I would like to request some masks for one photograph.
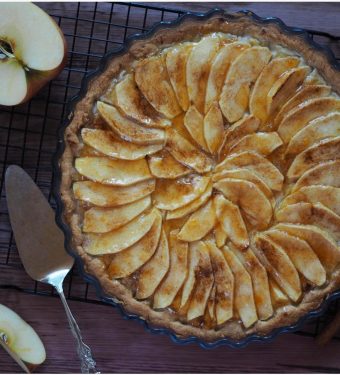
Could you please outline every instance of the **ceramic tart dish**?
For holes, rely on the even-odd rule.
[[[197,341],[206,348],[224,343],[241,347],[252,340],[268,340],[279,333],[295,329],[307,318],[319,314],[327,301],[337,297],[340,280],[340,98],[340,69],[331,53],[312,42],[303,30],[289,28],[277,19],[262,19],[249,12],[227,14],[218,9],[203,15],[185,15],[175,22],[158,24],[148,33],[130,38],[122,48],[105,56],[97,71],[85,78],[80,94],[72,103],[71,115],[60,133],[60,143],[55,160],[56,173],[55,192],[58,205],[57,219],[66,236],[68,251],[76,257],[86,279],[94,283],[103,299],[121,307],[125,315],[141,320],[154,331],[167,333],[178,342]]]

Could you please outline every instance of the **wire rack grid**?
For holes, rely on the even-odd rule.
[[[85,74],[94,69],[103,55],[108,51],[121,46],[129,35],[146,32],[155,22],[176,20],[185,11],[130,3],[68,3],[67,15],[51,14],[63,31],[69,48],[68,55],[68,63],[60,75],[43,89],[30,102],[14,107],[0,107],[0,258],[0,289],[15,289],[20,292],[48,296],[56,295],[51,287],[32,281],[24,271],[19,258],[9,221],[4,186],[4,176],[7,165],[14,164],[22,166],[32,177],[48,199],[54,209],[55,203],[51,194],[52,176],[52,156],[56,148],[57,130],[67,114],[66,107],[68,102],[80,89],[81,81]],[[64,284],[68,299],[92,303],[103,304],[96,295],[94,288],[83,280],[74,268]],[[297,334],[315,336],[324,325],[334,316],[337,308],[337,301],[329,305],[326,313],[320,318],[309,322]],[[319,43],[332,48],[338,61],[340,60],[340,38],[326,33],[309,30],[310,35]],[[334,338],[340,340],[340,336]]]

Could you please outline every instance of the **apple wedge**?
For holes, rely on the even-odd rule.
[[[215,282],[211,290],[209,298],[207,304],[207,306],[204,318],[205,325],[208,326],[212,324],[216,324],[216,316],[215,312],[216,300],[215,301],[216,295],[216,285]],[[211,253],[210,256],[211,258]],[[212,263],[212,258],[211,261]]]
[[[215,226],[214,234],[215,238],[216,245],[219,247],[220,247],[224,246],[228,237],[228,236],[223,226],[219,220],[219,216],[218,218],[217,216],[218,222]]]
[[[160,154],[154,155],[148,158],[148,163],[151,174],[155,177],[160,178],[171,179],[175,179],[186,175],[192,172],[191,170],[180,163],[169,153],[169,152],[165,151]]]
[[[137,242],[148,233],[152,226],[159,215],[158,210],[154,209],[151,212],[142,214],[125,225],[115,230],[102,234],[92,233],[86,234],[83,244],[83,248],[88,254],[95,255],[114,254],[119,252],[128,248]]]
[[[208,151],[208,149],[206,141],[204,135],[204,119],[201,113],[197,110],[195,106],[191,105],[186,113],[184,117],[184,125],[190,135],[195,142],[202,148],[206,151]]]
[[[156,250],[160,239],[162,224],[162,217],[160,211],[155,211],[155,219],[150,229],[140,240],[130,247],[114,255],[112,260],[107,270],[110,278],[121,278],[129,276],[145,264],[152,257]]]
[[[176,296],[176,295],[181,288],[186,278],[187,274],[188,252],[188,243],[180,240],[177,238],[178,230],[170,232],[169,240],[170,262],[170,266],[168,271],[154,295],[153,306],[155,309],[168,307],[172,303]]]
[[[151,178],[152,176],[150,173],[147,162],[145,159],[130,161],[116,159],[112,159],[105,157],[81,157],[75,159],[75,168],[80,174],[90,179],[90,180],[104,184],[118,186],[125,186],[134,184]]]
[[[276,309],[277,308],[283,306],[289,303],[290,301],[288,297],[287,297],[279,286],[273,278],[269,276],[268,281],[269,281],[270,291],[272,302]]]
[[[141,199],[151,194],[155,189],[155,179],[150,179],[131,186],[111,186],[103,185],[90,181],[78,181],[73,184],[73,192],[76,199],[102,207],[108,207],[124,205]]]
[[[308,170],[324,162],[340,158],[340,136],[334,138],[323,140],[311,146],[298,155],[294,160],[289,169],[287,173],[287,177],[291,180],[296,180],[304,173]]]
[[[140,145],[144,145],[159,144],[163,145],[165,142],[165,134],[164,130],[160,129],[147,128],[142,126],[122,115],[114,106],[98,101],[97,104],[97,108],[99,113],[108,125],[118,136],[127,141]]]
[[[84,213],[83,227],[82,228],[83,232],[102,233],[108,232],[116,229],[126,224],[138,216],[148,208],[150,207],[151,203],[151,196],[147,196],[139,200],[125,205],[112,208],[93,207],[88,210]]]
[[[204,118],[204,123],[203,128],[204,138],[208,148],[209,152],[212,154],[216,153],[219,149],[223,139],[224,135],[224,126],[222,114],[216,102],[210,106],[210,108]]]
[[[250,85],[255,82],[262,70],[270,60],[271,56],[270,50],[266,47],[254,46],[242,52],[232,63],[227,74],[224,86],[219,101],[220,107],[224,115],[229,122],[234,122],[242,118],[247,108],[249,100]]]
[[[152,106],[159,112],[167,118],[171,119],[180,114],[181,113],[181,109],[177,101],[176,95],[170,82],[165,64],[165,60],[164,55],[159,55],[157,56],[152,56],[138,62],[135,68],[135,80],[141,92]]]

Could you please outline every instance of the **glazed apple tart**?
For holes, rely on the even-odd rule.
[[[339,76],[322,55],[312,50],[301,38],[286,35],[273,25],[263,27],[244,20],[231,23],[216,17],[204,23],[189,21],[173,29],[159,31],[147,39],[137,41],[124,53],[111,58],[105,70],[92,80],[84,98],[76,106],[73,118],[65,131],[65,150],[61,159],[64,215],[71,228],[73,244],[89,273],[97,277],[105,291],[127,310],[158,326],[171,328],[179,336],[193,335],[209,341],[224,337],[238,339],[254,333],[265,334],[277,327],[294,323],[301,316],[319,305],[327,294],[339,287],[340,234],[340,121]]]

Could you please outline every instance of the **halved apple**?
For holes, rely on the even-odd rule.
[[[0,105],[5,105],[9,106],[16,105],[28,100],[49,81],[57,76],[61,71],[65,65],[67,60],[67,48],[65,39],[61,30],[51,17],[36,5],[27,2],[22,4],[21,3],[2,3],[0,7],[0,80],[1,84],[0,97]]]
[[[191,173],[191,170],[180,163],[167,151],[164,151],[160,154],[154,155],[148,158],[148,164],[152,175],[158,178],[173,179],[181,177]]]
[[[194,141],[201,147],[205,150],[208,151],[208,149],[206,141],[204,135],[204,119],[202,114],[197,110],[195,106],[191,105],[186,113],[184,117],[184,125]]]
[[[207,113],[204,118],[204,123],[203,130],[205,141],[207,145],[209,151],[213,154],[218,151],[223,140],[224,132],[224,127],[222,114],[217,103],[213,103],[210,107],[209,111]]]

